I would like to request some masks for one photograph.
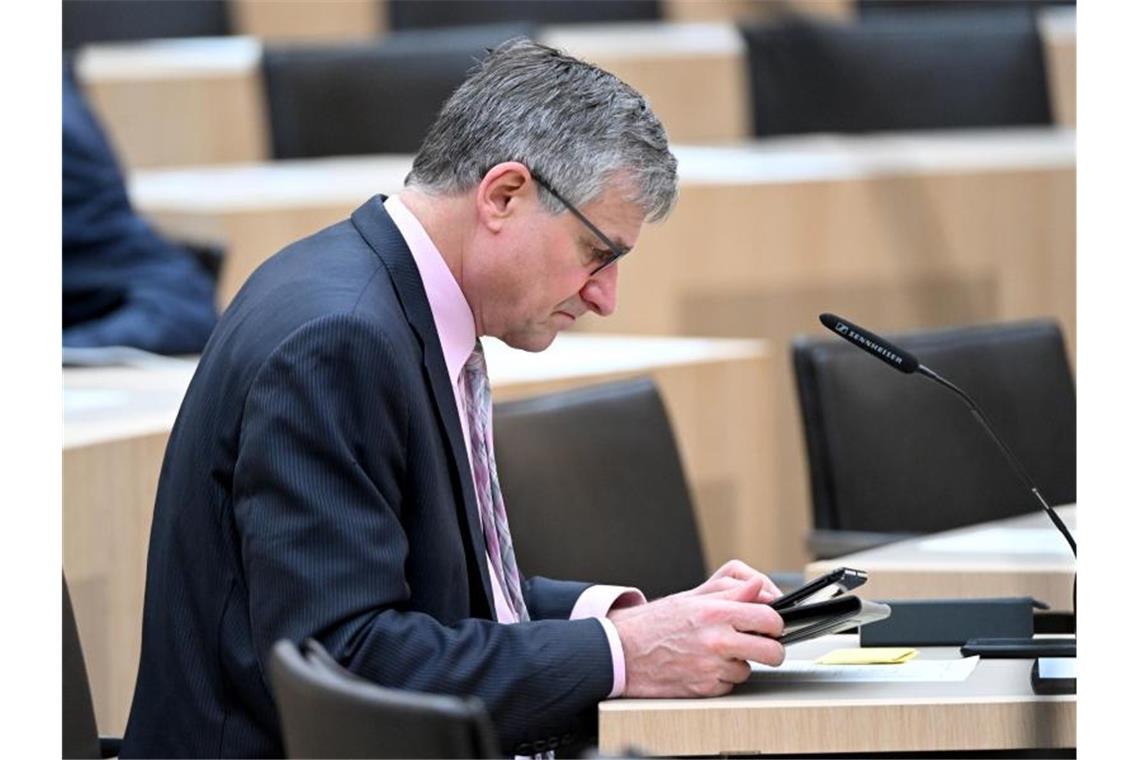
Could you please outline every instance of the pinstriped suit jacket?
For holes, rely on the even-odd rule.
[[[612,664],[605,634],[598,620],[565,620],[585,584],[534,578],[524,584],[533,622],[501,626],[492,621],[485,551],[457,412],[431,314],[413,258],[377,195],[346,220],[284,249],[255,272],[224,315],[207,346],[172,431],[161,474],[150,541],[141,660],[122,756],[280,756],[283,750],[266,675],[270,648],[277,639],[315,637],[347,668],[381,684],[421,691],[472,694],[484,699],[507,752],[534,750],[534,742],[571,734],[612,687]]]

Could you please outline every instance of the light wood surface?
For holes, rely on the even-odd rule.
[[[63,523],[64,527],[64,562],[90,674],[99,727],[107,734],[122,733],[129,710],[140,645],[146,554],[158,474],[170,430],[196,363],[172,361],[145,368],[66,369],[64,375]],[[688,479],[707,560],[712,567],[734,556],[765,568],[782,534],[780,507],[767,497],[766,483],[772,478],[770,414],[762,404],[771,356],[760,341],[564,335],[546,352],[531,354],[513,350],[494,340],[485,341],[489,373],[496,401],[647,374],[656,380],[673,426]]]
[[[774,342],[765,407],[774,420],[778,467],[765,489],[777,505],[785,538],[764,566],[800,567],[808,560],[802,540],[811,521],[806,466],[787,343],[796,334],[820,335],[816,314],[832,310],[885,331],[1043,316],[1057,317],[1075,357],[1075,145],[1072,131],[1051,128],[881,136],[788,138],[728,147],[676,147],[682,188],[676,210],[665,223],[645,226],[636,251],[622,262],[619,307],[610,318],[583,317],[578,329],[593,332],[771,338]],[[223,242],[228,250],[218,296],[224,305],[256,265],[287,243],[342,219],[373,193],[398,193],[412,158],[395,156],[304,161],[193,170],[139,172],[130,187],[137,206],[177,234]]]
[[[382,0],[231,0],[230,6],[236,32],[267,41],[313,41],[358,40],[374,37],[387,31],[387,4]]]
[[[807,16],[839,21],[855,19],[856,12],[854,0],[662,0],[663,14],[666,19],[677,21],[727,21],[731,22],[774,19],[790,15]]]
[[[617,754],[630,745],[653,755],[681,756],[731,754],[901,752],[1076,747],[1076,696],[1035,696],[1030,685],[1031,660],[981,659],[968,680],[958,682],[904,683],[766,683],[758,675],[728,696],[714,699],[636,700],[609,700],[599,706],[599,750]],[[838,635],[790,646],[787,659],[813,659],[834,649],[859,646],[857,635]],[[947,659],[961,656],[955,648],[920,648],[919,659]]]
[[[1016,596],[1031,596],[1048,604],[1054,611],[1073,612],[1073,585],[1076,563],[1066,542],[1043,512],[1039,512],[899,542],[838,558],[810,563],[805,570],[807,577],[814,577],[836,567],[847,566],[866,571],[870,578],[859,591],[860,596],[872,599],[957,598]],[[1076,538],[1076,506],[1057,508],[1058,514]]]
[[[1059,7],[1045,9],[1038,14],[1038,25],[1044,50],[1049,86],[1049,90],[1054,119],[1058,123],[1072,128],[1076,128],[1077,112],[1076,73],[1077,54],[1076,49],[1076,8]]]
[[[124,166],[132,169],[266,160],[270,155],[270,141],[260,65],[262,47],[252,38],[235,37],[148,41],[139,43],[89,46],[78,53],[76,76]]]

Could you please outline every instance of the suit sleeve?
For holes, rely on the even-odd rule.
[[[263,673],[274,641],[315,637],[347,668],[382,685],[424,692],[476,695],[485,703],[506,752],[535,752],[555,738],[562,742],[612,689],[612,661],[605,634],[598,620],[542,620],[506,626],[482,619],[464,619],[450,626],[406,607],[411,593],[403,570],[410,549],[400,519],[407,425],[407,371],[378,327],[349,316],[326,317],[305,326],[279,346],[258,371],[245,402],[234,482],[234,514],[239,534],[254,638]],[[550,608],[563,607],[570,588],[550,586]]]

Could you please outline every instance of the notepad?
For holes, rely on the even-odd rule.
[[[751,682],[773,684],[789,682],[951,682],[967,680],[973,672],[979,660],[978,655],[968,658],[917,660],[895,665],[822,665],[810,660],[788,660],[776,668],[751,662],[752,671]]]
[[[815,662],[822,665],[867,665],[890,664],[902,664],[914,658],[918,652],[915,648],[893,647],[865,647],[863,648],[851,648],[834,650],[818,658]]]

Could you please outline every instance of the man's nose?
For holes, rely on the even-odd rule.
[[[580,293],[583,300],[592,311],[604,317],[609,316],[616,309],[618,276],[618,265],[616,263],[606,269],[591,277],[583,287]]]

